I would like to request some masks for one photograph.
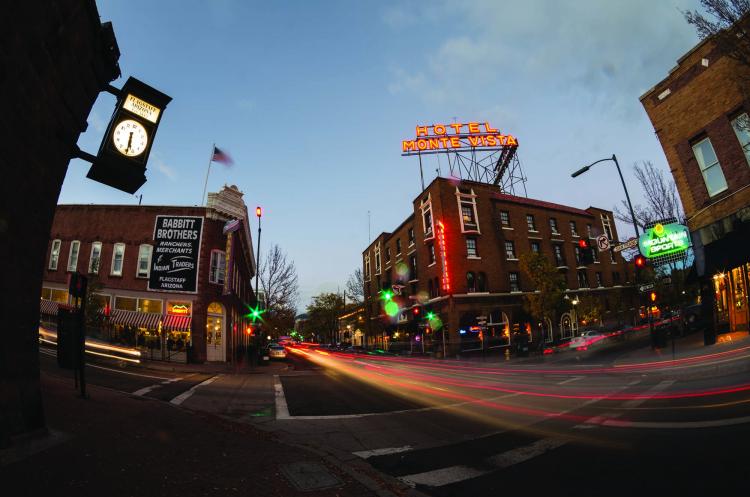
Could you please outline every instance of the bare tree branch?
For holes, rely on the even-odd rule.
[[[266,296],[267,307],[270,312],[279,311],[283,309],[293,309],[296,305],[298,297],[298,278],[293,260],[288,262],[286,254],[282,251],[278,245],[274,245],[267,255],[261,265],[260,272],[260,280],[262,288]]]
[[[346,283],[346,287],[347,297],[348,297],[357,304],[361,304],[364,300],[364,283],[362,269],[358,267],[349,277]]]

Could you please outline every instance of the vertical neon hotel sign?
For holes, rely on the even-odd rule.
[[[442,221],[437,221],[437,235],[442,265],[442,290],[448,294],[450,291],[450,282],[447,261],[447,256],[445,234],[445,229]]]

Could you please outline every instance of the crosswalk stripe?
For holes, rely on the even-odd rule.
[[[410,444],[405,446],[399,447],[382,448],[378,449],[361,451],[353,452],[353,454],[361,458],[366,459],[372,457],[392,454],[409,451],[413,448]]]
[[[467,466],[453,466],[416,474],[403,476],[398,478],[413,487],[419,484],[437,487],[459,482],[480,476],[491,472],[491,470],[480,470]]]
[[[219,376],[214,376],[194,386],[188,390],[170,400],[170,403],[176,405],[180,405],[191,396],[192,396],[199,387],[207,385],[218,379]]]
[[[535,442],[529,445],[517,448],[489,458],[486,461],[494,466],[502,469],[526,461],[562,446],[568,441],[556,438],[547,438]]]

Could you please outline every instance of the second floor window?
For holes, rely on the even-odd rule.
[[[507,211],[500,211],[500,215],[501,225],[503,227],[510,227],[509,216],[509,212]]]
[[[558,244],[554,245],[553,246],[553,251],[556,265],[559,267],[565,266],[565,263],[562,251],[562,247]]]
[[[692,147],[706,186],[709,196],[713,196],[727,189],[727,184],[720,164],[713,147],[709,138],[705,138]]]
[[[589,286],[586,270],[579,270],[577,274],[578,278],[579,288],[588,288]]]
[[[571,236],[575,237],[579,236],[577,232],[577,227],[575,221],[570,221],[570,226]]]
[[[98,274],[100,265],[101,258],[101,254],[102,242],[93,242],[90,255],[88,271],[91,274]]]
[[[214,250],[211,253],[210,267],[209,278],[209,282],[217,284],[222,284],[224,283],[226,268],[226,256],[224,251]]]
[[[478,256],[477,247],[477,242],[476,238],[472,237],[468,237],[466,240],[467,254],[468,257],[476,257]]]
[[[549,220],[551,231],[554,234],[559,234],[559,231],[557,222],[556,218],[550,218]]]
[[[581,252],[580,247],[576,244],[574,247],[574,254],[577,267],[578,266],[580,266],[582,262],[581,261]]]
[[[533,215],[527,214],[526,217],[528,230],[533,232],[537,231],[536,229],[535,220]]]
[[[509,283],[510,291],[513,292],[521,292],[519,278],[519,273],[517,272],[509,272]]]
[[[69,254],[69,258],[67,267],[67,271],[77,271],[77,265],[80,248],[80,241],[74,239],[71,243]]]
[[[111,275],[116,276],[120,276],[122,275],[124,255],[125,251],[125,243],[115,243],[113,247],[113,252],[111,268]]]
[[[516,256],[514,246],[514,242],[512,241],[506,241],[505,244],[506,258],[509,260],[515,260]]]
[[[53,271],[57,270],[61,245],[61,239],[54,239],[51,246],[50,257],[48,268]]]
[[[152,251],[153,247],[147,244],[144,244],[139,247],[138,265],[137,268],[137,272],[136,276],[140,278],[146,278],[149,276]]]
[[[732,121],[733,128],[747,160],[750,164],[750,119],[747,113],[743,113]]]

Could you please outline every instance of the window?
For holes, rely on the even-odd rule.
[[[456,188],[456,193],[460,215],[460,217],[462,232],[471,231],[479,231],[477,216],[476,201],[476,196],[472,190],[463,192]]]
[[[613,284],[617,285],[620,284],[620,273],[615,271],[615,272],[612,273]]]
[[[474,293],[476,290],[476,281],[475,276],[473,272],[467,272],[466,279],[467,277],[467,293]]]
[[[507,211],[500,211],[500,218],[502,227],[510,227],[509,216],[509,212]]]
[[[536,241],[532,241],[531,244],[531,248],[532,252],[537,253],[539,253],[541,249],[540,246],[540,242]]]
[[[580,248],[577,244],[575,245],[574,246],[574,254],[577,267],[578,266],[582,265],[581,256],[582,256]]]
[[[49,262],[49,267],[48,265],[49,270],[56,271],[58,266],[59,254],[61,246],[61,240],[55,239],[52,243]]]
[[[535,232],[537,231],[536,229],[534,217],[533,215],[527,214],[526,216],[527,222],[527,226],[529,231]]]
[[[611,249],[609,250],[611,261],[612,264],[616,264],[617,262],[615,257],[615,253],[613,249]]]
[[[116,296],[115,299],[115,308],[118,309],[132,311],[137,311],[137,298],[132,298]]]
[[[417,258],[415,255],[411,255],[413,256],[410,256],[410,275],[409,279],[411,280],[415,280],[418,278],[417,273]],[[434,248],[431,252],[431,256],[434,263]]]
[[[517,272],[508,272],[509,276],[510,290],[512,292],[521,292],[519,278],[519,273]]]
[[[553,251],[555,259],[556,265],[559,267],[565,266],[565,263],[562,251],[562,247],[558,244],[554,244],[556,245],[553,245]]]
[[[137,271],[136,277],[141,278],[148,278],[150,271],[150,265],[153,246],[146,244],[142,244],[139,248]]]
[[[558,226],[556,218],[550,218],[549,221],[550,226],[552,234],[559,234]]]
[[[390,247],[386,247],[385,250],[385,259],[386,263],[390,262],[391,258],[391,252]]]
[[[476,283],[476,291],[479,292],[486,292],[487,290],[487,282],[486,275],[484,272],[480,272],[477,274]]]
[[[577,274],[578,278],[578,280],[579,288],[588,288],[589,286],[586,270],[579,270]]]
[[[467,252],[467,256],[470,257],[478,257],[477,246],[477,242],[476,238],[472,237],[467,237],[466,242]]]
[[[604,285],[603,281],[602,274],[601,272],[596,272],[595,275],[596,279],[597,287],[603,287]]]
[[[749,163],[750,163],[750,119],[747,113],[743,113],[732,121],[732,125],[734,129],[739,142]]]
[[[614,240],[611,227],[611,222],[608,215],[606,214],[601,214],[602,228],[603,226],[604,233],[610,241]]]
[[[80,241],[75,240],[71,242],[69,253],[69,257],[67,267],[67,271],[76,271],[77,267],[78,257],[80,249]]]
[[[409,246],[410,246],[414,245],[415,239],[414,229],[413,228],[409,228],[408,233]]]
[[[122,276],[124,254],[125,252],[125,243],[115,243],[113,248],[113,252],[111,268],[111,275],[116,276]]]
[[[430,243],[428,246],[429,258],[429,263],[430,265],[435,263],[436,261],[435,255],[434,244]]]
[[[396,245],[396,255],[402,254],[401,253],[402,251],[400,238],[397,238],[395,243]]]
[[[212,250],[211,253],[210,263],[209,280],[210,283],[219,284],[223,284],[225,279],[226,265],[226,255],[224,251],[216,250]]]
[[[371,279],[370,263],[370,259],[369,252],[365,257],[364,261],[365,275],[365,276],[368,281]]]
[[[590,239],[594,238],[591,224],[587,224],[587,235]]]
[[[514,242],[512,241],[507,241],[505,242],[505,246],[506,258],[509,260],[515,260],[516,256],[514,246]]]
[[[570,221],[570,226],[571,236],[576,237],[578,237],[577,229],[575,221]]]
[[[379,242],[375,247],[375,273],[376,275],[381,274],[381,260],[380,247]]]
[[[598,252],[598,248],[596,244],[591,244],[593,245],[590,250],[591,250],[593,261],[595,263],[599,263]]]
[[[93,242],[92,244],[89,262],[88,271],[91,274],[98,274],[101,261],[101,254],[102,242]]]
[[[138,311],[145,313],[149,313],[162,314],[162,300],[146,299],[138,299]]]
[[[727,184],[717,157],[709,138],[705,138],[693,146],[693,151],[699,165],[709,196],[713,196],[727,189]]]
[[[428,194],[427,198],[423,199],[421,204],[421,208],[423,223],[423,231],[425,235],[425,239],[431,237],[433,233],[433,225],[431,211],[431,202]]]

